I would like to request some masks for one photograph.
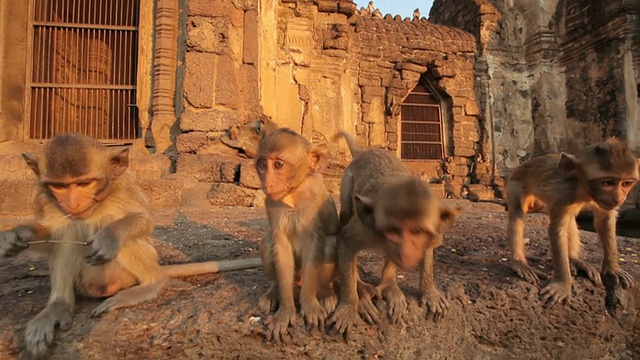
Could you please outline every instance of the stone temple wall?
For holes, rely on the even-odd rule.
[[[490,0],[436,0],[430,14],[430,21],[463,29],[475,35],[478,48],[476,60],[476,88],[482,121],[486,124],[495,162],[495,183],[500,184],[517,165],[536,155],[561,151],[577,152],[584,146],[610,135],[616,135],[627,139],[634,150],[638,151],[638,81],[640,70],[638,34],[640,4],[636,1],[560,0],[520,1]]]
[[[361,146],[377,146],[398,154],[400,104],[422,77],[427,78],[443,99],[446,153],[444,161],[424,161],[407,163],[415,172],[433,178],[449,175],[456,194],[464,182],[476,184],[476,191],[485,197],[493,197],[492,189],[484,187],[492,182],[492,170],[485,126],[478,121],[479,112],[474,91],[474,54],[476,50],[474,37],[465,31],[427,22],[424,18],[411,21],[388,15],[382,18],[359,12],[351,1],[262,0],[258,1],[221,0],[217,1],[190,0],[187,11],[183,113],[180,118],[180,133],[176,139],[176,173],[196,178],[204,191],[209,185],[208,198],[219,206],[242,198],[241,204],[254,204],[260,200],[259,183],[253,167],[253,159],[240,157],[236,150],[225,146],[219,139],[229,127],[267,116],[280,126],[290,127],[314,142],[329,142],[334,157],[326,176],[331,190],[336,191],[342,169],[349,159],[345,143],[331,140],[336,131],[344,130],[353,134]],[[433,186],[444,193],[443,183]]]

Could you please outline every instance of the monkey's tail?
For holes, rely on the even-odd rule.
[[[334,136],[334,140],[338,140],[340,137],[344,138],[347,143],[349,149],[352,156],[353,157],[357,156],[361,151],[357,145],[354,138],[351,135],[344,131],[338,131]]]
[[[162,265],[162,269],[170,278],[183,277],[211,273],[215,273],[224,271],[248,269],[262,266],[262,262],[260,258],[248,258],[244,259],[239,259],[203,262],[182,264],[166,265]]]

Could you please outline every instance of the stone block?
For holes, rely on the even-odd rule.
[[[173,208],[178,206],[181,202],[182,192],[184,188],[184,183],[181,181],[173,179],[168,180],[166,179],[144,179],[137,182],[140,187],[150,200],[150,209]]]
[[[213,54],[196,52],[187,52],[185,60],[184,94],[188,103],[197,108],[210,108],[214,105],[213,98],[215,79],[214,70],[217,60],[217,56]]]
[[[330,0],[318,0],[317,3],[318,12],[322,12],[333,13],[338,11],[338,4],[336,1]]]
[[[180,129],[183,131],[223,131],[232,125],[238,122],[238,117],[237,112],[233,110],[219,109],[198,110],[191,108],[186,108],[180,119]]]
[[[250,189],[230,183],[214,183],[211,187],[207,195],[207,198],[213,206],[250,206],[252,203],[255,196],[256,190]]]
[[[2,179],[5,180],[30,180],[35,179],[35,174],[27,164],[21,154],[12,154],[8,155],[0,155],[0,170],[3,174]]]
[[[227,17],[230,12],[233,5],[230,1],[226,0],[188,0],[188,14],[191,16],[223,17]]]
[[[208,141],[207,133],[200,131],[193,131],[195,132],[180,133],[176,138],[176,148],[179,153],[194,152],[199,149],[207,145]]]
[[[215,89],[215,104],[227,106],[233,109],[237,109],[238,90],[236,65],[229,56],[220,56],[217,62],[216,70]]]
[[[254,161],[250,159],[246,159],[241,161],[239,170],[240,172],[240,185],[248,188],[255,189],[261,189],[261,182],[257,172],[255,168]]]
[[[244,21],[243,52],[243,62],[246,64],[256,64],[258,61],[259,52],[258,33],[258,15],[256,10],[249,10],[244,13]]]
[[[354,14],[355,14],[357,8],[356,4],[350,1],[338,1],[338,7],[337,11],[342,14],[344,14],[348,17],[350,17]]]
[[[170,173],[171,161],[170,159],[161,153],[155,153],[143,157],[130,159],[129,166],[129,171],[131,171],[135,179],[141,179],[150,180],[154,179],[158,180]]]
[[[211,154],[190,154],[186,153],[179,156],[176,165],[176,173],[191,176],[200,182],[213,182],[215,177],[213,172],[215,165],[219,166],[220,162],[218,156]]]
[[[250,206],[254,208],[265,208],[266,194],[261,190],[257,190],[251,203]]]
[[[465,114],[465,115],[472,116],[478,116],[480,112],[478,106],[477,102],[475,98],[471,98],[470,97],[464,106]]]
[[[187,48],[193,50],[200,52],[220,54],[225,54],[229,51],[228,46],[229,32],[230,26],[228,20],[221,18],[199,17],[190,17],[187,26]]]
[[[202,209],[206,208],[211,207],[211,203],[207,197],[212,185],[211,183],[199,183],[189,188],[184,190],[181,199],[180,207],[185,208],[195,208]]]
[[[216,173],[214,177],[215,179],[219,179],[220,182],[224,182],[231,183],[236,182],[239,176],[240,164],[240,160],[234,161],[226,161],[221,164]]]
[[[35,178],[29,180],[23,179],[3,179],[0,183],[0,213],[3,215],[28,215],[32,214],[32,207],[31,198],[36,185]]]

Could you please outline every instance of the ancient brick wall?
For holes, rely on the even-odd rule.
[[[638,73],[638,9],[640,5],[637,1],[545,0],[535,2],[495,0],[460,0],[454,1],[436,0],[430,14],[430,21],[458,27],[473,33],[478,43],[478,54],[475,65],[476,77],[476,91],[480,108],[480,120],[487,128],[493,154],[497,185],[519,164],[534,156],[551,152],[566,151],[575,152],[587,144],[609,135],[619,135],[627,138],[638,151],[638,100],[637,95]]]
[[[412,21],[391,17],[377,18],[369,14],[358,14],[352,1],[298,1],[292,0],[218,1],[190,0],[187,7],[185,70],[183,82],[183,109],[180,119],[180,132],[176,138],[176,173],[197,179],[201,192],[207,191],[210,201],[217,204],[233,203],[250,204],[259,200],[259,184],[251,159],[239,157],[237,151],[222,144],[219,138],[228,127],[256,119],[263,113],[279,125],[292,128],[313,141],[325,141],[331,143],[334,160],[327,174],[328,181],[339,182],[340,170],[348,160],[345,144],[332,142],[333,135],[339,130],[351,131],[361,146],[377,146],[398,153],[399,138],[400,104],[422,77],[426,77],[444,100],[446,158],[442,161],[423,161],[407,163],[417,173],[426,172],[429,178],[452,175],[454,187],[470,181],[487,184],[492,180],[485,132],[478,120],[478,108],[474,91],[473,57],[476,49],[474,37],[462,30],[429,23],[425,19]]]

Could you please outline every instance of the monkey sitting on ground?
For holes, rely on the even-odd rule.
[[[580,258],[581,247],[576,217],[582,208],[591,208],[594,213],[594,226],[603,248],[602,276],[611,276],[625,289],[633,285],[633,278],[619,267],[615,228],[618,208],[624,203],[628,193],[638,180],[638,161],[628,149],[626,143],[614,138],[610,138],[605,141],[589,146],[577,157],[566,153],[546,155],[531,159],[518,166],[510,177],[507,184],[508,226],[507,230],[512,256],[512,267],[520,277],[533,284],[539,283],[537,271],[527,264],[523,234],[525,213],[535,202],[544,204],[550,219],[549,236],[553,265],[553,278],[540,292],[544,303],[550,306],[570,299],[572,282],[571,265],[584,272],[595,285],[601,284],[601,276],[596,268]]]
[[[427,308],[426,315],[432,314],[435,321],[439,320],[449,307],[447,299],[443,296],[434,283],[434,248],[442,244],[444,231],[453,223],[460,209],[441,208],[439,200],[427,184],[415,177],[397,156],[385,150],[377,149],[359,150],[350,135],[340,131],[335,137],[344,137],[354,158],[345,170],[342,180],[340,194],[341,205],[340,216],[341,228],[338,237],[338,262],[340,278],[340,293],[338,305],[330,320],[334,325],[334,330],[345,334],[357,320],[358,312],[367,322],[376,322],[379,314],[370,297],[358,295],[356,287],[357,281],[357,255],[359,251],[370,249],[381,250],[386,257],[381,280],[378,289],[388,305],[388,314],[392,323],[396,323],[406,312],[406,298],[397,285],[396,268],[408,269],[420,264],[420,280],[419,289],[421,305]]]
[[[279,342],[285,339],[289,325],[295,325],[297,317],[294,299],[294,274],[301,272],[302,283],[300,294],[301,313],[310,328],[323,326],[328,313],[335,307],[337,300],[331,287],[335,264],[335,238],[339,226],[336,205],[326,189],[321,171],[327,164],[329,155],[326,144],[311,144],[302,136],[287,128],[279,128],[264,137],[260,143],[255,164],[264,191],[267,195],[265,202],[270,229],[260,246],[260,250],[265,272],[270,282],[270,288],[259,300],[260,311],[269,312],[278,305],[278,310],[269,321],[268,339]]]
[[[46,307],[25,325],[23,357],[38,358],[46,356],[49,345],[53,342],[55,326],[68,330],[72,320],[76,289],[85,296],[97,298],[109,297],[92,311],[92,317],[124,306],[131,306],[155,297],[169,278],[255,267],[261,266],[258,258],[161,266],[158,262],[158,255],[150,240],[153,224],[146,197],[127,171],[129,149],[115,148],[108,149],[94,139],[80,134],[63,134],[53,138],[46,144],[43,157],[26,153],[22,156],[38,178],[33,200],[36,221],[0,233],[0,256],[14,256],[26,248],[49,255],[51,294]]]

